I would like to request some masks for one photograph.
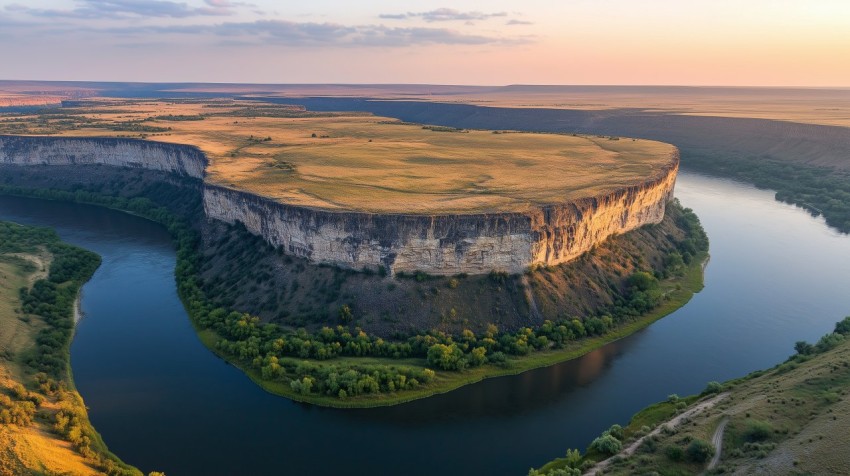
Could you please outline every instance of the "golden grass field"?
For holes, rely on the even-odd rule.
[[[6,356],[0,362],[0,393],[10,393],[13,386],[28,379],[18,358],[8,357],[19,355],[33,345],[36,334],[43,324],[38,318],[33,318],[28,322],[21,320],[17,310],[20,306],[19,288],[31,285],[35,280],[44,278],[52,256],[47,253],[35,254],[0,254],[0,327],[3,331],[0,335],[0,355]],[[53,432],[49,423],[37,419],[27,426],[0,424],[0,476],[27,474],[61,474],[90,475],[99,474],[73,446]],[[52,414],[59,410],[60,405],[52,399],[46,399],[40,408],[40,412]]]
[[[502,88],[487,88],[416,85],[362,87],[339,85],[280,86],[276,90],[268,86],[217,88],[210,85],[184,89],[180,91],[251,93],[266,89],[269,96],[296,98],[314,96],[349,97],[368,97],[391,100],[422,101],[514,108],[570,109],[589,111],[603,111],[622,108],[638,109],[668,114],[766,119],[824,125],[850,127],[850,89],[758,88],[663,88],[599,88],[543,87],[525,86]]]
[[[295,98],[320,96],[333,97],[365,97],[390,100],[410,100],[514,108],[540,108],[600,111],[623,108],[630,108],[665,113],[692,115],[769,119],[804,123],[850,127],[850,89],[786,88],[683,87],[631,88],[586,88],[566,86],[537,86],[480,87],[429,85],[328,85],[191,85],[173,90],[181,92],[215,92],[225,94],[252,94],[260,96],[289,97]]]
[[[397,120],[354,113],[309,113],[289,106],[243,101],[224,100],[168,102],[162,101],[96,99],[76,108],[61,108],[54,117],[43,114],[0,119],[0,133],[130,137],[198,146],[209,158],[208,181],[270,197],[289,204],[323,209],[412,214],[523,211],[534,205],[560,203],[584,197],[594,196],[660,177],[668,171],[676,148],[660,142],[622,138],[466,130],[461,131],[403,123]]]

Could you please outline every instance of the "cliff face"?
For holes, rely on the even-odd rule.
[[[249,231],[262,236],[271,244],[283,247],[287,253],[308,258],[313,261],[331,263],[354,268],[385,266],[392,272],[418,270],[433,274],[483,273],[492,269],[519,270],[530,264],[533,239],[530,217],[520,214],[435,216],[397,215],[380,215],[360,213],[337,213],[289,206],[244,192],[208,185],[204,193],[204,205],[207,216],[230,223],[241,221]]]
[[[113,138],[77,138],[0,136],[0,164],[9,165],[87,165],[96,164],[140,168],[167,172],[202,179],[207,163],[205,156],[196,148],[190,146],[152,142],[140,140]]]
[[[203,185],[203,203],[207,217],[229,223],[242,222],[248,230],[289,254],[304,257],[316,263],[329,263],[352,268],[385,266],[391,273],[422,271],[434,275],[483,274],[494,270],[518,273],[533,265],[554,265],[572,260],[610,236],[663,220],[666,203],[672,198],[679,160],[677,154],[671,156],[667,166],[644,183],[599,196],[534,208],[522,213],[443,215],[429,216],[332,212],[288,205],[270,199],[208,183]],[[194,147],[136,140],[104,138],[60,138],[0,136],[0,165],[82,165],[95,164],[150,169],[202,179],[207,162],[203,154]]]
[[[204,205],[208,217],[231,223],[243,222],[248,230],[276,246],[282,246],[287,253],[308,258],[315,262],[325,262],[353,268],[384,266],[393,273],[420,271],[440,275],[488,273],[493,270],[519,273],[533,265],[554,265],[572,260],[613,234],[626,232],[646,224],[658,223],[663,219],[666,204],[672,197],[678,166],[677,155],[656,179],[602,196],[588,198],[564,204],[541,207],[522,213],[429,216],[411,215],[379,215],[360,213],[338,213],[290,206],[244,192],[210,185],[205,186]]]

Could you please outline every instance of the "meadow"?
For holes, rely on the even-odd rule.
[[[167,101],[95,99],[68,103],[68,107],[7,115],[0,119],[0,134],[136,138],[198,146],[210,159],[207,181],[255,193],[286,203],[328,210],[352,210],[380,213],[426,214],[443,213],[522,212],[536,205],[559,203],[602,194],[663,176],[676,157],[674,147],[660,142],[605,136],[523,133],[512,131],[484,131],[412,124],[362,113],[315,113],[296,106],[224,99]]]

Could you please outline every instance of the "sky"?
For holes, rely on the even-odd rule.
[[[416,83],[488,85],[527,84],[606,84],[850,87],[850,1],[846,0],[504,0],[439,2],[407,0],[361,1],[333,0],[0,0],[0,79],[130,81],[153,82],[348,83]]]

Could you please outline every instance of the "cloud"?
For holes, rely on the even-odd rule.
[[[507,20],[506,25],[510,26],[521,25],[533,25],[534,23],[530,21],[519,20],[515,19],[512,19],[508,21]]]
[[[205,0],[206,7],[191,7],[185,3],[166,0],[77,0],[77,6],[71,9],[43,9],[33,8],[20,4],[12,4],[5,7],[7,11],[23,13],[29,16],[47,18],[88,19],[141,17],[170,18],[183,18],[199,16],[220,16],[233,15],[236,7],[250,5],[245,3],[222,0]]]
[[[201,36],[211,35],[220,39],[220,45],[244,45],[275,44],[289,46],[368,46],[397,47],[434,44],[457,45],[509,44],[520,42],[518,40],[481,35],[468,34],[445,28],[413,27],[405,28],[380,25],[358,25],[350,26],[334,23],[294,22],[282,20],[259,20],[250,22],[229,22],[213,25],[196,25],[140,26],[109,29],[109,33],[122,36],[133,35],[147,36],[151,34],[164,35],[168,34]]]
[[[507,12],[486,13],[475,11],[461,11],[449,8],[438,8],[438,9],[422,12],[410,12],[398,14],[382,14],[378,16],[383,19],[401,20],[421,18],[427,22],[462,21],[467,21],[486,20],[497,17],[507,17]]]

